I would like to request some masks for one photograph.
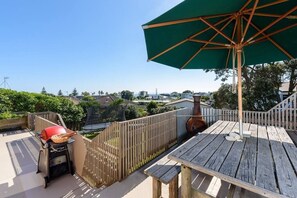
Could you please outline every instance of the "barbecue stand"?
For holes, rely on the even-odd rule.
[[[41,173],[44,179],[44,188],[46,188],[48,184],[51,180],[65,174],[71,173],[69,174],[74,175],[74,171],[68,148],[74,141],[73,139],[69,138],[67,142],[59,143],[54,143],[50,138],[46,140],[42,138],[42,134],[40,137],[41,147],[39,153],[37,168],[37,173]],[[56,128],[52,127],[47,128],[41,133],[45,133],[49,134],[54,130],[62,131],[61,130],[60,125],[55,127]],[[62,128],[65,130],[63,127]]]

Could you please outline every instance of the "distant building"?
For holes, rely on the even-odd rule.
[[[78,98],[71,96],[63,96],[63,97],[68,99],[74,103],[76,105],[77,105],[81,102],[80,101]]]
[[[101,107],[106,107],[108,106],[117,99],[116,97],[109,95],[104,95],[106,96],[101,96],[97,99],[96,99],[99,103]]]
[[[289,82],[284,82],[279,89],[279,93],[281,101],[285,100],[289,95],[289,91],[288,93],[289,87]],[[296,92],[297,90],[297,86],[296,86],[293,91]]]
[[[193,94],[191,93],[182,93],[181,96],[182,99],[192,99],[193,98]]]
[[[177,108],[190,108],[190,109],[194,107],[194,103],[193,98],[191,99],[183,98],[185,99],[182,99],[175,101],[167,103],[166,106],[173,106]],[[205,108],[209,108],[211,107],[207,104],[203,102],[200,102],[200,106]]]
[[[146,91],[140,91],[139,93],[139,97],[147,97],[148,96],[148,92]]]

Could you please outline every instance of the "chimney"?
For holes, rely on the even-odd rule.
[[[186,129],[190,136],[196,135],[198,133],[204,131],[207,127],[207,125],[201,114],[200,100],[201,96],[199,95],[195,95],[193,96],[194,100],[193,116],[189,118],[186,124]]]

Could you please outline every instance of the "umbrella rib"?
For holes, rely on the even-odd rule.
[[[260,33],[267,39],[281,51],[287,56],[291,59],[295,58],[294,57],[282,47],[276,42],[266,34],[264,32]],[[251,22],[251,26],[253,27],[258,31],[260,31],[260,28],[259,28],[254,24]],[[247,22],[247,18],[246,17],[242,17],[246,20]]]
[[[198,55],[209,43],[205,43],[190,59],[180,68],[180,70],[184,68]],[[221,31],[225,29],[231,22],[231,21],[235,19],[233,18],[231,18],[221,29]],[[214,36],[208,41],[210,42],[219,34],[218,32],[214,34]]]
[[[270,28],[277,23],[286,17],[293,12],[297,10],[297,6],[294,7],[290,10],[280,17],[278,18],[263,29],[261,30],[246,41],[244,44],[245,46],[248,43],[256,37],[261,34],[265,31]]]
[[[240,10],[239,12],[245,11],[243,10],[250,4],[252,0],[249,0],[249,2],[248,0]]]
[[[141,26],[144,28],[142,29],[147,29],[160,27],[172,25],[176,25],[177,24],[190,22],[199,21],[201,20],[201,17],[196,17],[192,18],[184,19],[170,21],[157,23],[155,24],[145,25]],[[223,14],[213,15],[205,16],[206,19],[216,18],[228,16],[232,15],[234,13],[229,13],[227,14]]]
[[[270,37],[274,35],[282,32],[286,30],[297,26],[297,22],[296,24],[293,24],[284,28],[278,30],[274,32],[270,33],[265,36],[259,38],[255,40],[250,42],[249,44],[252,43],[254,43],[262,41],[264,39],[266,39],[266,37]]]
[[[288,0],[277,0],[277,1],[262,5],[257,7],[256,10],[257,10],[268,7],[279,4],[290,1]],[[253,8],[250,8],[242,11],[245,13],[246,12],[250,12]]]
[[[211,50],[224,49],[232,49],[232,47],[230,46],[226,46],[224,47],[206,47],[202,49],[207,50]]]
[[[235,36],[236,30],[236,29],[238,21],[236,20],[235,19],[235,23],[232,35],[232,39],[233,41]],[[229,62],[230,55],[231,53],[231,48],[230,50],[229,48],[226,62],[226,66],[225,66],[227,69]]]
[[[171,50],[188,41],[188,40],[193,38],[211,29],[212,28],[208,27],[204,29],[197,33],[196,33],[188,38],[170,47],[151,58],[147,60],[149,61],[153,60],[166,53]],[[222,20],[217,22],[214,26],[219,25],[224,22],[230,19],[231,18],[230,16]]]
[[[255,0],[255,4],[254,5],[248,21],[247,22],[244,32],[242,36],[241,43],[243,42],[246,35],[248,29],[253,17],[258,4],[259,0]]]
[[[201,40],[195,39],[189,39],[189,41],[195,42],[199,43],[210,44],[221,46],[227,46],[227,47],[232,45],[226,43],[222,43],[216,42]]]
[[[260,13],[258,12],[253,14],[256,16],[260,16],[267,17],[277,18],[282,16],[283,15],[272,14],[264,13]],[[297,19],[297,15],[289,15],[286,17],[284,18],[291,19]],[[246,14],[250,14],[249,11],[248,13],[244,13]]]
[[[219,30],[211,24],[205,20],[206,19],[201,18],[201,21],[205,23],[207,25],[213,29],[218,33],[221,35],[233,44],[235,45],[236,43],[222,32],[222,31]]]

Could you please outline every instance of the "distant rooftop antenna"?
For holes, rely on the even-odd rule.
[[[6,89],[10,89],[10,87],[7,81],[9,78],[10,77],[4,77],[4,78],[3,82],[0,84],[0,88],[3,84],[3,88]]]

